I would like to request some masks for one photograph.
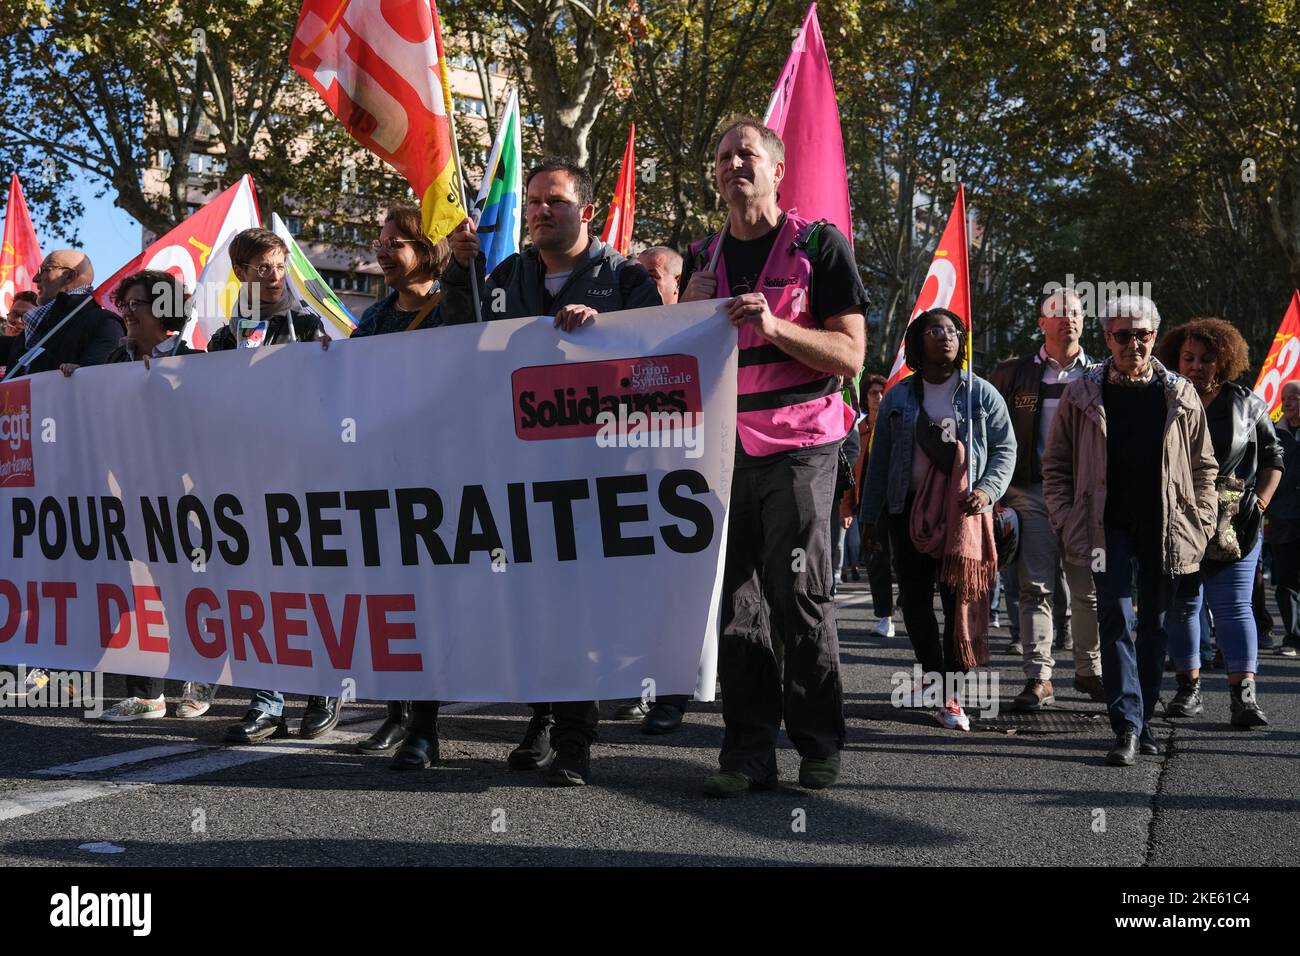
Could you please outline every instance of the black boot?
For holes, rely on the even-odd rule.
[[[1177,674],[1178,691],[1165,707],[1165,718],[1190,717],[1200,715],[1203,711],[1203,705],[1199,678],[1193,678],[1186,674]]]
[[[1107,764],[1113,766],[1129,766],[1133,764],[1138,750],[1138,735],[1129,729],[1117,736],[1115,746],[1108,752],[1106,760]]]
[[[529,723],[522,742],[508,756],[507,765],[512,770],[522,770],[545,769],[549,767],[555,756],[551,743],[551,731],[554,721],[550,712],[540,713],[535,711]]]
[[[387,717],[378,729],[370,736],[356,745],[358,750],[365,754],[383,755],[393,752],[402,741],[406,733],[406,726],[410,718],[410,701],[390,701],[387,705]]]
[[[439,761],[439,746],[436,722],[436,712],[420,711],[413,711],[410,718],[408,730],[395,754],[391,765],[393,769],[408,770],[427,769]]]
[[[1231,724],[1236,727],[1245,728],[1267,725],[1268,722],[1262,710],[1257,703],[1255,681],[1251,679],[1245,679],[1239,684],[1229,686],[1231,697]]]
[[[299,727],[299,737],[305,739],[313,739],[333,730],[338,724],[341,713],[341,698],[333,697],[309,696]]]

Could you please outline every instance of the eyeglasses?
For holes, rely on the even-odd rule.
[[[402,244],[418,244],[418,240],[404,239],[378,239],[371,242],[370,246],[373,251],[384,251],[395,252]]]
[[[54,264],[43,264],[37,271],[38,276],[58,270],[67,271],[73,271],[71,267],[67,267]]]
[[[938,339],[959,338],[961,333],[957,330],[951,327],[932,326],[925,330],[925,334],[933,338]]]
[[[1143,330],[1122,330],[1115,332],[1106,331],[1106,334],[1111,337],[1122,346],[1127,346],[1135,338],[1140,342],[1145,344],[1151,341],[1155,335],[1155,330],[1147,329]]]
[[[152,312],[152,301],[145,299],[128,299],[123,303],[125,308],[129,311],[134,311],[138,309],[144,309]]]
[[[287,265],[283,263],[278,264],[264,263],[254,267],[245,265],[244,268],[249,268],[256,277],[260,279],[265,279],[269,278],[273,275],[278,277],[287,274]]]

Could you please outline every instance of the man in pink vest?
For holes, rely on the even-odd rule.
[[[739,351],[736,468],[732,484],[719,657],[725,731],[718,772],[706,780],[706,793],[726,798],[776,784],[776,742],[783,715],[788,736],[801,756],[800,785],[819,790],[836,780],[845,733],[832,586],[829,531],[840,446],[856,415],[841,396],[842,378],[858,374],[864,360],[866,296],[847,239],[833,226],[781,210],[777,191],[785,173],[784,143],[757,119],[743,118],[727,126],[716,149],[716,183],[729,209],[724,232],[694,244],[684,266],[682,302],[726,297],[725,314],[737,329]],[[709,269],[717,242],[723,243],[715,272]],[[779,663],[774,643],[784,650]]]

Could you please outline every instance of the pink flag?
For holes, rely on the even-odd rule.
[[[781,207],[809,219],[826,218],[852,241],[852,223],[842,133],[831,69],[813,2],[798,34],[767,109],[765,121],[785,142],[786,174],[779,187]]]

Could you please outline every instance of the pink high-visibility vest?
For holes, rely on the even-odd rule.
[[[753,326],[745,325],[739,331],[737,433],[743,449],[749,456],[760,457],[843,440],[857,415],[842,397],[840,377],[813,369],[796,360],[759,335]],[[757,282],[775,317],[808,328],[820,327],[809,310],[813,267],[802,245],[813,223],[788,212]],[[719,257],[717,272],[717,297],[732,296],[726,275],[725,256]],[[718,234],[692,244],[692,252],[710,257]]]

